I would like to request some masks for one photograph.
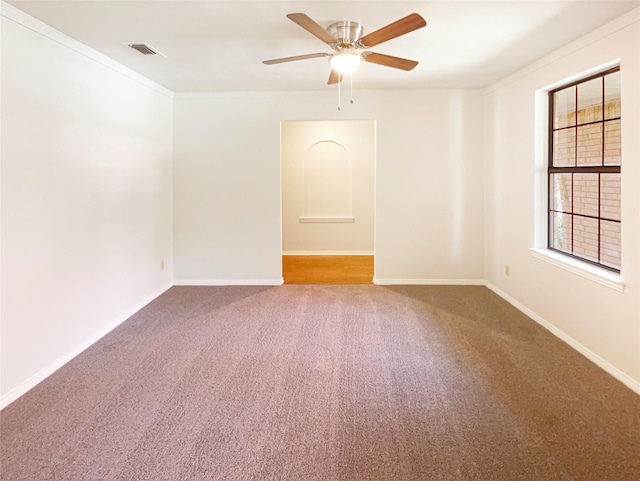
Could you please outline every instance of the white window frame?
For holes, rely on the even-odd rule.
[[[534,258],[619,292],[624,292],[625,286],[622,264],[618,273],[609,270],[557,252],[548,248],[548,153],[549,131],[549,92],[565,85],[620,65],[621,60],[617,59],[607,63],[546,86],[535,92],[534,103],[535,114],[534,125],[535,133],[534,156],[535,161],[534,190],[534,238],[529,252]]]

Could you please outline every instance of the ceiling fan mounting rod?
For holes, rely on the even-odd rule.
[[[353,46],[362,36],[363,32],[363,28],[360,23],[351,21],[341,21],[332,24],[325,30],[338,40],[337,47],[348,46]]]

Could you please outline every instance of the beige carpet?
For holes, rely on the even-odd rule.
[[[1,480],[69,480],[545,480],[640,480],[640,397],[483,287],[408,287],[287,285],[280,287],[174,287],[1,413]]]

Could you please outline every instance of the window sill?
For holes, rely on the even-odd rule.
[[[595,266],[588,265],[580,261],[546,249],[531,248],[530,250],[534,258],[536,258],[577,275],[619,292],[624,292],[625,284],[620,275]]]
[[[299,220],[300,223],[353,223],[355,222],[353,217],[300,217]]]

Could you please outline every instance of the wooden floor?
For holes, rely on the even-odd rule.
[[[372,284],[374,271],[374,257],[358,255],[354,256],[300,256],[284,255],[283,260],[283,276],[285,284]]]

